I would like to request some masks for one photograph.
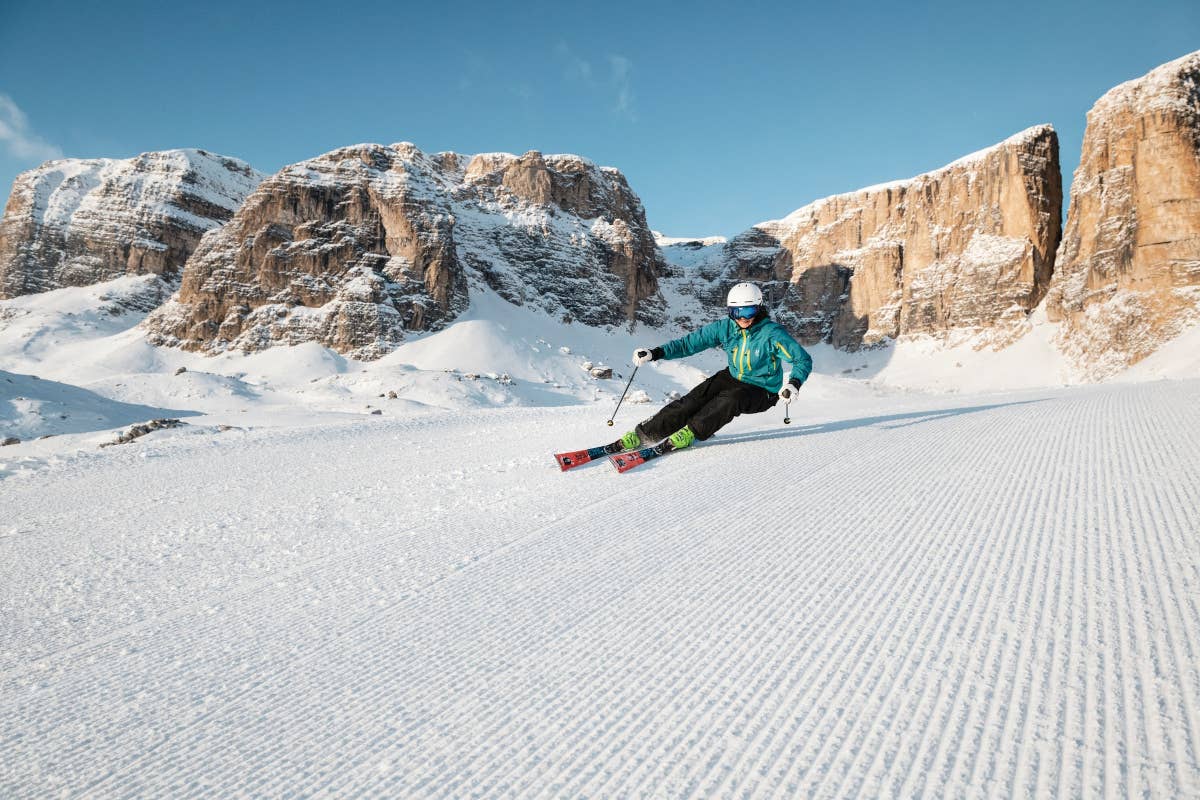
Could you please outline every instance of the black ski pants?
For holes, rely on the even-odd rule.
[[[665,406],[651,418],[639,424],[637,428],[644,441],[656,442],[669,436],[685,426],[689,426],[698,440],[706,440],[735,417],[745,413],[760,413],[768,410],[776,404],[778,397],[776,393],[736,379],[726,368],[710,377],[682,397]]]

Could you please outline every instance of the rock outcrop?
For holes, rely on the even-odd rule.
[[[849,349],[908,334],[941,334],[951,331],[1007,330],[1014,336],[1048,290],[1061,233],[1062,194],[1057,135],[1049,125],[1029,129],[998,145],[911,180],[865,189],[814,203],[777,222],[760,225],[760,234],[778,240],[790,260],[794,288],[785,307],[797,316],[801,333],[811,341],[821,339]]]
[[[175,281],[187,259],[195,250],[203,234],[227,221],[264,176],[240,161],[193,149],[146,153],[131,159],[56,160],[21,174],[16,180],[0,224],[0,299],[66,287],[88,285],[130,274],[156,274]]]
[[[178,295],[144,322],[153,342],[212,352],[314,341],[358,358],[375,358],[394,348],[409,331],[437,330],[467,308],[471,286],[491,288],[512,303],[534,305],[560,317],[593,325],[615,325],[636,319],[657,296],[658,255],[641,204],[619,172],[573,156],[486,154],[470,158],[451,153],[425,154],[411,144],[350,146],[286,168],[263,182],[226,226],[206,236],[187,266]]]
[[[820,200],[776,221],[764,222],[725,243],[704,248],[719,248],[720,255],[691,256],[700,266],[701,299],[719,304],[721,289],[738,280],[756,280],[783,305],[780,317],[807,343],[824,341],[848,350],[907,334],[988,333],[993,343],[999,345],[1022,333],[1028,316],[1048,290],[1061,231],[1062,194],[1057,135],[1051,126],[1038,126],[926,175]]]
[[[1142,78],[1117,86],[1099,99],[1088,114],[1081,159],[1072,184],[1068,219],[1047,304],[1049,319],[1062,322],[1058,343],[1084,379],[1101,379],[1149,355],[1159,344],[1197,322],[1200,299],[1200,51],[1161,66]]]

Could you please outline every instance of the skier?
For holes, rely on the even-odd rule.
[[[764,412],[774,406],[780,398],[789,403],[811,372],[811,356],[789,334],[783,326],[769,319],[761,290],[752,283],[738,283],[727,294],[728,318],[716,321],[659,347],[638,347],[633,354],[633,363],[639,366],[653,360],[683,358],[719,345],[728,355],[728,367],[708,378],[684,396],[670,403],[622,437],[621,444],[627,450],[651,445],[665,439],[666,450],[684,449],[696,440],[704,441],[739,414]],[[790,378],[784,383],[783,361],[790,363]]]

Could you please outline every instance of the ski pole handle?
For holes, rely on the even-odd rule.
[[[630,378],[626,385],[624,390],[612,415],[607,421],[608,426],[613,426],[615,417],[632,383],[638,369],[638,365],[635,365]]]

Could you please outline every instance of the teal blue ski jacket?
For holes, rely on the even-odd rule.
[[[812,366],[811,355],[791,337],[784,327],[767,318],[760,319],[744,331],[732,319],[726,318],[711,323],[691,333],[662,345],[662,357],[667,360],[687,357],[714,347],[721,347],[727,354],[730,373],[739,380],[775,392],[779,391],[783,383],[783,362],[791,363],[791,377],[803,382],[808,379]]]

